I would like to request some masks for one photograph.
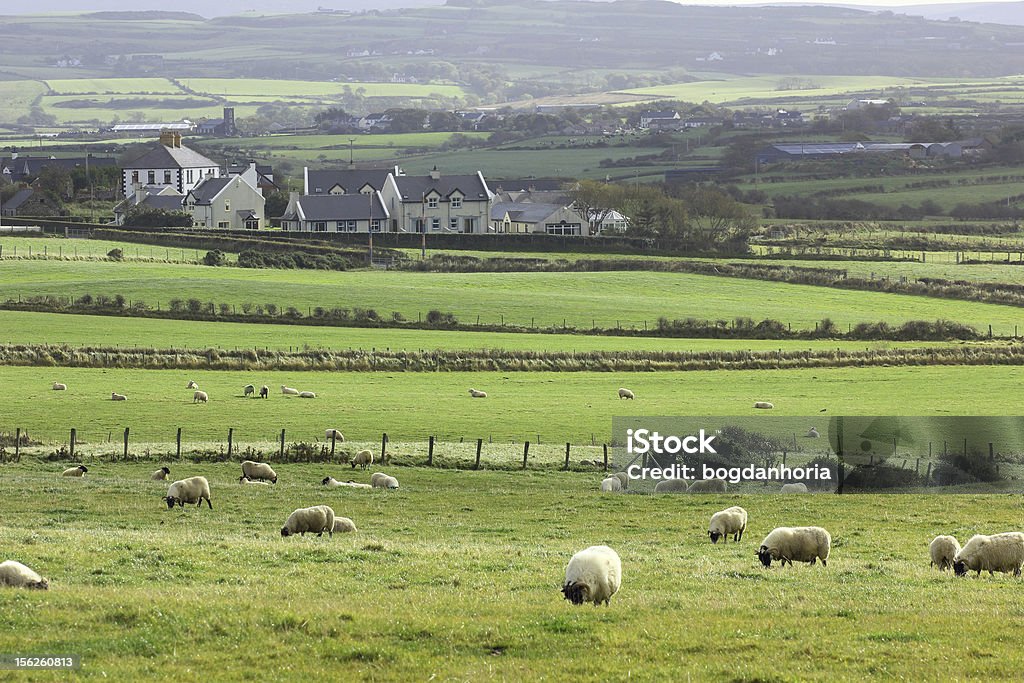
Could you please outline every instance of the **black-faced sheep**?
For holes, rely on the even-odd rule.
[[[620,590],[622,576],[621,561],[616,552],[609,546],[590,546],[576,553],[570,560],[566,568],[562,592],[565,599],[577,606],[591,601],[596,606],[603,602],[610,606],[610,598]]]
[[[628,389],[624,388],[618,388],[618,395],[619,399],[635,399],[634,392]]]
[[[126,401],[127,399],[126,395],[115,393],[117,392],[112,392],[111,397],[111,401]]]
[[[1016,532],[1007,532],[988,536],[979,534],[972,537],[954,557],[953,568],[956,576],[964,576],[969,571],[976,571],[979,576],[982,571],[988,571],[991,576],[994,572],[1011,573],[1015,576],[1021,576],[1021,568],[1024,563],[1024,533]]]
[[[269,397],[269,386],[263,385],[260,390],[259,395],[260,399],[265,399]]]
[[[67,477],[82,477],[88,472],[88,468],[83,465],[79,465],[74,467],[66,469],[62,472],[62,476]]]
[[[817,559],[821,559],[823,566],[827,566],[827,561],[830,553],[831,537],[828,531],[820,527],[777,527],[765,537],[757,553],[758,558],[765,567],[770,567],[773,560],[781,560],[782,566],[788,562],[791,566],[794,561],[815,564]]]
[[[212,503],[210,499],[210,490],[208,480],[201,476],[195,476],[187,479],[176,481],[170,485],[165,500],[170,510],[176,504],[183,508],[185,504],[195,503],[200,508],[202,501],[206,500],[208,507],[212,510]]]
[[[62,383],[54,382],[52,386],[52,390],[58,391],[62,391],[67,390],[67,385]]]
[[[486,398],[487,394],[485,391],[477,390],[473,388],[469,388],[469,393],[472,398]]]
[[[171,473],[168,467],[164,466],[154,472],[151,476],[151,480],[158,481],[166,480],[167,476]]]
[[[0,585],[33,589],[45,590],[49,588],[48,580],[44,579],[36,572],[22,563],[12,560],[8,560],[0,563]]]
[[[195,390],[193,397],[193,403],[201,402],[202,403],[208,403],[208,395],[205,391]]]
[[[708,534],[712,542],[716,544],[719,538],[725,538],[728,542],[728,536],[732,535],[735,542],[741,541],[747,522],[748,516],[745,508],[734,506],[715,513],[710,520]]]
[[[955,537],[947,535],[941,535],[934,538],[929,547],[930,560],[930,566],[936,566],[940,571],[944,571],[948,568],[952,568],[956,555],[961,551],[961,547],[958,541]]]
[[[186,389],[197,389],[199,388],[197,383],[193,380],[189,380],[186,386]]]
[[[251,384],[248,384],[243,387],[243,397],[248,397],[254,395],[255,391],[255,386]]]
[[[374,462],[374,457],[372,452],[366,448],[357,452],[353,457],[351,461],[351,465],[353,469],[358,465],[364,470]]]
[[[242,472],[243,476],[253,480],[265,480],[276,484],[278,477],[276,473],[269,464],[246,460],[241,463]]]
[[[334,529],[335,514],[332,508],[326,505],[319,505],[311,507],[296,509],[288,518],[281,530],[281,536],[286,537],[297,534],[314,533],[321,537],[325,531],[332,537]]]

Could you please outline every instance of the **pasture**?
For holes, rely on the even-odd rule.
[[[50,580],[50,591],[1,590],[0,651],[80,654],[83,678],[123,680],[194,677],[198,672],[215,672],[220,679],[241,679],[275,670],[298,680],[344,676],[346,680],[499,679],[780,680],[940,679],[955,676],[983,680],[1016,680],[1020,640],[1013,635],[1021,580],[1003,576],[959,579],[928,567],[927,543],[938,533],[953,533],[962,541],[974,533],[1019,528],[1020,503],[971,495],[812,495],[780,499],[755,495],[662,496],[598,494],[597,475],[545,472],[463,472],[392,468],[402,487],[396,491],[324,490],[318,481],[329,472],[346,480],[351,472],[322,465],[279,465],[277,486],[238,486],[238,464],[170,463],[173,478],[202,474],[210,478],[213,509],[165,508],[166,483],[147,481],[158,462],[113,465],[96,463],[83,481],[60,478],[64,463],[0,465],[7,495],[0,535],[6,554],[32,566]],[[571,606],[560,594],[565,564],[575,551],[594,544],[610,544],[623,559],[623,584],[609,607]],[[826,525],[834,539],[828,565],[761,568],[753,554],[761,538],[776,525]],[[278,531],[293,508],[324,503],[359,526],[355,534],[282,538]],[[740,503],[751,515],[742,542],[710,545],[705,526],[712,511]],[[39,673],[32,680],[65,680],[66,673]]]

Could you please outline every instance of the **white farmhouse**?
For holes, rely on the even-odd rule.
[[[220,171],[218,164],[199,153],[182,145],[180,132],[166,131],[161,133],[159,143],[132,161],[126,163],[122,170],[122,194],[126,197],[132,195],[136,187],[143,186],[153,187],[160,186],[168,186],[185,195],[208,176],[219,177]]]

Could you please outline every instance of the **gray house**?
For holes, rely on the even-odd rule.
[[[379,192],[373,191],[365,193],[310,195],[301,196],[297,193],[291,193],[288,206],[280,219],[282,229],[287,231],[364,233],[385,231],[389,223],[390,215]]]

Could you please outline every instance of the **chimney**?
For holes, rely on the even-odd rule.
[[[135,205],[140,205],[145,198],[147,193],[143,188],[142,183],[134,183],[133,188],[134,186]]]
[[[11,161],[17,160],[18,158],[18,153],[16,152],[12,152],[11,157]]]
[[[441,176],[439,171],[435,165],[431,171],[430,171],[429,175],[432,180],[436,181],[440,180]]]

